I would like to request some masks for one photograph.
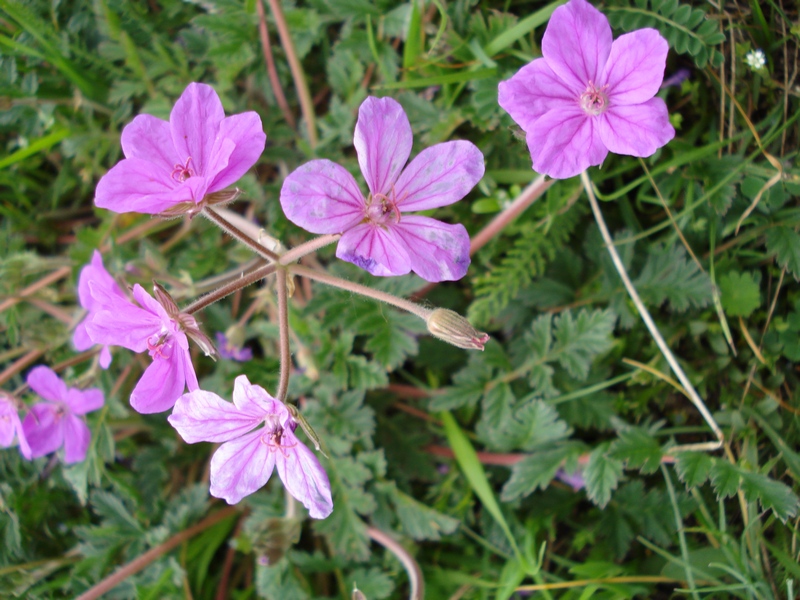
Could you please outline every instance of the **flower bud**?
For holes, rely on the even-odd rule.
[[[448,343],[463,349],[469,349],[484,350],[484,344],[491,338],[488,334],[478,331],[462,316],[451,310],[439,308],[432,311],[427,320],[427,327],[430,334]]]

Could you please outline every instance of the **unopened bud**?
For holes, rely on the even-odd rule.
[[[451,310],[438,308],[432,311],[427,320],[427,327],[430,334],[448,343],[460,348],[467,349],[484,350],[484,345],[491,338],[488,334],[478,331],[462,316]]]

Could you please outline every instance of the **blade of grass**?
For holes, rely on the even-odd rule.
[[[511,28],[500,34],[488,43],[483,51],[489,56],[493,56],[505,49],[521,38],[527,35],[532,31],[549,20],[550,17],[555,9],[566,2],[566,0],[557,0],[521,20]]]
[[[55,131],[34,141],[27,146],[16,151],[4,158],[0,159],[0,170],[24,160],[29,157],[46,150],[57,144],[69,136],[71,132],[66,127]]]
[[[456,73],[432,76],[430,77],[405,81],[387,83],[373,88],[376,90],[387,90],[417,88],[423,88],[431,86],[465,82],[492,77],[496,75],[496,69],[490,69],[486,68],[473,71],[463,71]]]

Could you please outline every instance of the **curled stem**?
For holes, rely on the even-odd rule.
[[[671,448],[669,452],[675,452],[681,450],[713,450],[722,447],[724,440],[724,435],[660,333],[651,316],[638,294],[616,249],[597,202],[591,182],[586,172],[582,172],[581,179],[588,196],[591,208],[607,249],[629,295],[652,337],[686,392],[688,398],[698,410],[717,438],[717,442],[712,442],[688,445]]]
[[[413,314],[426,321],[432,312],[432,310],[410,301],[369,287],[342,279],[314,269],[299,265],[290,265],[289,269],[292,273],[335,287],[378,300],[397,307]]]
[[[419,565],[403,546],[391,537],[382,531],[374,527],[367,527],[367,533],[371,539],[380,544],[395,555],[404,567],[409,577],[410,587],[409,600],[422,600],[424,597],[424,579]]]
[[[266,259],[274,262],[279,259],[279,255],[260,244],[223,217],[212,208],[205,206],[202,211],[202,214],[232,237],[248,247],[256,253]]]
[[[287,273],[286,269],[279,269],[277,272],[277,293],[279,336],[280,370],[278,387],[276,397],[279,401],[284,402],[288,388],[289,378],[291,367],[291,356],[289,342],[288,305],[288,298]]]

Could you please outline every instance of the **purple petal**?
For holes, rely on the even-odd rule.
[[[288,411],[284,405],[273,397],[265,390],[260,386],[251,384],[246,375],[240,375],[234,380],[233,401],[238,410],[242,412],[255,417],[261,419],[266,415],[278,415],[281,422],[288,417]]]
[[[186,380],[182,355],[183,351],[174,345],[165,344],[162,348],[167,357],[155,357],[144,373],[131,394],[130,401],[132,407],[139,413],[148,414],[162,412],[171,409],[176,401],[183,393],[186,386]]]
[[[313,233],[340,233],[354,226],[365,217],[365,201],[357,183],[350,173],[337,164],[325,159],[310,161],[295,170],[285,179],[281,189],[280,200],[284,213],[291,222]]]
[[[69,407],[72,413],[76,415],[82,415],[100,409],[104,404],[104,395],[101,389],[91,388],[83,390],[70,387],[64,400]]]
[[[66,398],[68,389],[66,385],[53,370],[45,366],[38,366],[31,370],[28,375],[26,380],[31,389],[44,399],[56,402],[62,401]]]
[[[121,140],[123,152],[126,158],[137,158],[153,163],[152,168],[170,174],[176,165],[185,163],[186,158],[179,155],[176,151],[173,143],[169,122],[163,120],[147,114],[140,114],[123,129]]]
[[[227,164],[224,169],[216,173],[209,185],[209,192],[217,191],[226,187],[239,180],[258,160],[265,148],[266,135],[263,131],[262,123],[258,114],[253,111],[227,117],[221,122],[219,130],[219,139],[230,140],[234,145],[234,149],[227,159]],[[209,172],[207,176],[212,176]]]
[[[65,464],[71,464],[81,462],[85,459],[86,455],[91,439],[91,434],[89,428],[83,420],[73,415],[67,415],[64,419],[64,443],[65,455],[64,460]]]
[[[613,35],[607,19],[604,15],[585,0],[570,0],[570,2],[556,9],[552,15],[542,40],[542,53],[548,64],[570,89],[582,94],[590,81],[597,84],[605,66],[612,46]]]
[[[57,406],[49,403],[40,403],[31,407],[22,424],[24,435],[29,445],[31,458],[37,458],[53,452],[62,446],[64,440],[63,415],[56,415]]]
[[[560,179],[568,178],[577,175],[590,166],[601,164],[608,152],[596,130],[598,120],[588,116],[577,106],[568,110],[553,110],[538,119],[526,138],[533,162],[533,168],[536,172]]]
[[[92,340],[96,343],[122,346],[136,352],[141,352],[147,349],[149,338],[159,333],[162,327],[162,320],[156,315],[135,305],[128,301],[108,294],[103,290],[91,285],[93,296],[105,309],[89,315],[86,325],[87,331]]]
[[[108,345],[104,345],[101,350],[99,357],[99,364],[103,369],[107,369],[110,365],[112,361],[112,356]]]
[[[524,131],[528,131],[536,120],[550,110],[573,105],[586,86],[576,89],[570,88],[550,67],[545,59],[541,58],[535,60],[523,67],[510,79],[499,84],[498,103]]]
[[[411,269],[410,259],[403,243],[398,237],[391,227],[387,229],[381,226],[370,223],[365,223],[356,226],[345,232],[340,239],[337,247],[336,256],[340,259],[353,263],[376,276],[394,276],[408,274]]]
[[[139,284],[135,284],[133,288],[133,294],[134,298],[144,310],[153,315],[158,317],[162,323],[166,323],[170,321],[170,318],[163,306]]]
[[[354,136],[354,143],[362,173],[372,194],[389,194],[391,188],[409,157],[413,141],[412,131],[407,117],[401,105],[392,98],[382,98],[368,97],[360,106]]]
[[[23,456],[27,459],[31,460],[31,449],[26,439],[22,424],[19,418],[16,406],[6,398],[0,396],[0,447],[7,448],[13,445],[15,436],[17,437],[20,451]]]
[[[607,92],[611,106],[640,104],[652,98],[658,91],[663,80],[669,45],[656,29],[642,29],[621,36],[613,42],[610,55],[600,82],[601,85],[608,85]]]
[[[72,339],[75,349],[79,351],[83,351],[91,348],[94,344],[87,331],[86,326],[93,314],[90,313],[86,318],[77,325],[73,333],[73,337]]]
[[[611,106],[599,119],[598,133],[605,146],[611,151],[619,154],[646,157],[651,155],[658,149],[670,141],[675,135],[674,129],[670,123],[666,103],[661,98],[653,98],[641,104],[628,106]]]
[[[81,271],[79,277],[78,291],[80,303],[82,307],[88,310],[93,310],[98,305],[92,296],[89,284],[93,282],[99,287],[104,288],[109,293],[124,299],[125,296],[117,283],[105,268],[102,260],[102,256],[98,250],[95,250],[90,263],[84,266]]]
[[[403,242],[411,264],[411,269],[425,280],[432,282],[457,280],[465,275],[470,264],[470,237],[462,224],[451,225],[425,216],[403,216],[399,223],[393,226],[393,230]]]
[[[123,159],[99,180],[95,194],[95,204],[99,207],[108,209],[118,213],[135,212],[150,214],[157,214],[179,202],[194,201],[194,191],[191,186],[183,185],[172,179],[168,171],[155,171],[152,163],[138,158]]]
[[[263,428],[235,440],[224,443],[213,455],[210,466],[210,495],[226,500],[230,504],[236,504],[244,497],[255,492],[266,484],[272,474],[276,453],[261,439],[264,432]]]
[[[285,428],[281,437],[281,445],[274,454],[278,473],[287,490],[308,509],[311,517],[317,519],[324,519],[331,514],[333,507],[329,480],[325,471],[312,451],[302,444],[290,429]]]
[[[451,204],[466,196],[484,175],[484,157],[480,150],[469,141],[452,141],[432,146],[424,150],[405,168],[397,181],[394,192],[397,205],[402,212],[427,210]]]
[[[208,442],[225,442],[243,436],[257,426],[263,419],[263,413],[254,416],[241,411],[238,407],[213,393],[202,390],[197,390],[183,395],[176,401],[172,414],[167,418],[170,423],[187,443]]]
[[[198,83],[190,83],[172,109],[170,116],[170,127],[174,146],[182,164],[190,158],[190,167],[196,175],[208,175],[207,169],[214,160],[213,150],[220,126],[224,118],[224,111],[219,97],[211,86]]]
[[[182,349],[181,356],[182,366],[186,383],[186,386],[189,391],[195,391],[199,389],[199,385],[195,371],[191,359],[191,354],[188,348]]]

